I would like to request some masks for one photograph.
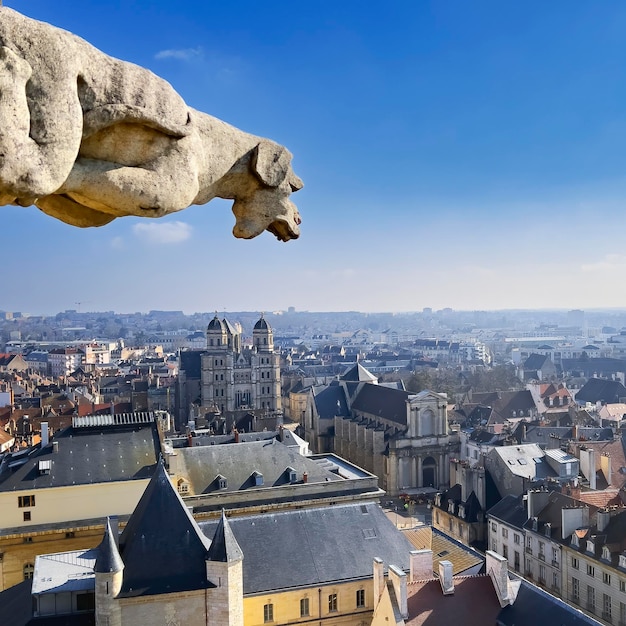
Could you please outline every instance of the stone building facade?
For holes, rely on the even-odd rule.
[[[220,320],[216,314],[207,327],[207,348],[203,350],[184,350],[180,352],[180,368],[177,392],[176,429],[182,431],[190,416],[190,408],[195,405],[200,413],[212,412],[221,414],[242,412],[250,410],[272,412],[280,411],[282,407],[280,387],[280,357],[274,346],[273,332],[267,321],[261,316],[253,328],[252,346],[244,347],[242,340],[242,330],[239,324],[232,324],[225,318]]]

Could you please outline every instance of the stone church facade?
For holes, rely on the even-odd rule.
[[[195,405],[200,413],[239,414],[249,411],[273,413],[282,409],[280,386],[280,355],[274,348],[273,330],[262,316],[255,324],[252,335],[252,346],[243,346],[242,331],[240,324],[233,324],[226,319],[219,319],[217,315],[209,323],[207,329],[207,348],[203,350],[186,350],[180,352],[180,370],[177,394],[177,429],[182,430],[190,414],[190,408]]]
[[[447,415],[447,399],[445,395],[426,390],[414,395],[402,389],[379,384],[369,372],[357,364],[336,381],[322,389],[310,389],[311,399],[303,416],[305,438],[317,453],[319,446],[331,447],[333,451],[378,476],[382,488],[392,495],[411,490],[445,488],[449,483],[449,462],[458,452],[458,440],[449,433]]]

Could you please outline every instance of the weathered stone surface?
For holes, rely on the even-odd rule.
[[[78,227],[101,226],[120,216],[159,217],[218,197],[232,200],[236,222],[233,232],[236,237],[251,239],[267,229],[283,242],[299,236],[300,216],[289,195],[303,186],[301,180],[292,172],[290,151],[276,143],[239,130],[207,114],[191,109],[168,83],[142,67],[107,56],[83,40],[65,31],[27,17],[0,5],[0,205],[38,206],[43,212]]]

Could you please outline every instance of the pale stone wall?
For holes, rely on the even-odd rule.
[[[0,529],[15,528],[19,527],[24,530],[31,526],[84,519],[103,518],[112,515],[128,515],[134,510],[148,483],[148,479],[135,480],[33,489],[0,493]],[[36,504],[31,507],[19,507],[19,496],[34,495]],[[31,521],[24,521],[23,514],[27,511],[31,513]],[[82,468],[84,472],[89,468]]]
[[[321,586],[310,588],[249,596],[244,597],[244,622],[246,626],[260,626],[264,624],[264,605],[273,603],[274,617],[274,623],[281,624],[288,624],[308,623],[321,619],[334,625],[357,626],[370,623],[374,605],[372,577],[366,580],[350,581],[342,584]],[[300,600],[304,598],[309,598],[309,616],[300,616]],[[365,606],[361,608],[356,607],[357,590],[365,590]],[[337,593],[337,612],[329,612],[329,595]]]

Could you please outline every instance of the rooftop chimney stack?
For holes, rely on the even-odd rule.
[[[41,448],[43,448],[48,445],[49,441],[49,427],[48,422],[41,422]]]
[[[451,562],[447,560],[443,560],[439,562],[439,576],[440,582],[442,589],[443,595],[450,595],[454,594],[453,567]]]
[[[433,554],[431,549],[422,549],[420,550],[413,550],[409,552],[410,568],[410,582],[414,582],[420,580],[428,580],[433,578]]]

